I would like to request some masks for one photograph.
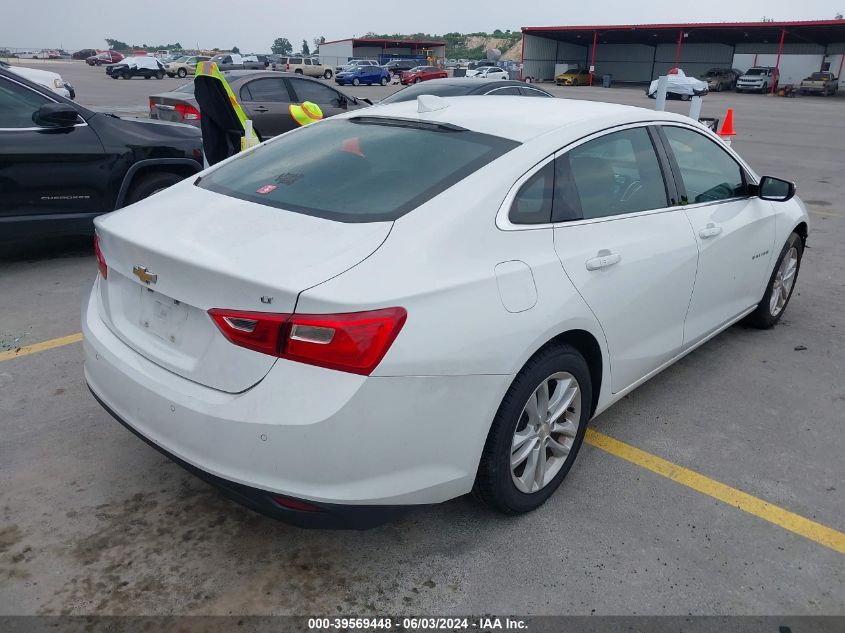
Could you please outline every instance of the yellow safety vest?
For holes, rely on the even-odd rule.
[[[244,130],[244,136],[241,140],[241,151],[258,144],[259,140],[252,127],[252,122],[247,117],[243,109],[236,98],[228,83],[223,76],[216,63],[211,61],[201,61],[196,64],[195,76],[206,76],[211,77],[220,81],[241,124]]]
[[[318,105],[309,101],[305,101],[300,105],[290,104],[289,111],[291,115],[300,126],[304,126],[318,121],[323,118],[323,113]]]

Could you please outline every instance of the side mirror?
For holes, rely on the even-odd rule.
[[[33,119],[36,124],[40,126],[55,128],[67,127],[71,127],[79,122],[79,115],[75,108],[65,103],[48,103],[41,106],[38,111],[34,114]]]
[[[790,200],[795,194],[796,189],[794,183],[785,180],[770,176],[763,176],[758,186],[758,197],[764,200],[779,202],[784,202]]]

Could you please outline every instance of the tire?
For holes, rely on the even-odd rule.
[[[125,201],[126,206],[144,199],[182,180],[184,177],[168,172],[151,172],[139,176],[133,183]]]
[[[331,79],[333,75],[332,71],[327,69],[324,73],[323,76],[324,79]]]
[[[163,80],[165,75],[166,74],[162,71],[158,71],[156,74],[156,78],[159,80]]]
[[[776,264],[767,285],[766,290],[761,301],[753,312],[746,317],[743,323],[759,329],[767,329],[772,327],[779,321],[786,309],[794,291],[800,269],[804,246],[802,238],[796,233],[792,233],[787,240],[781,251]],[[776,300],[772,297],[779,288],[782,296],[786,280],[783,275],[791,269],[789,285],[782,302]],[[794,266],[790,267],[787,260],[794,257]]]
[[[679,96],[682,101],[688,101],[692,98],[691,97],[690,95],[683,94]]]
[[[382,77],[380,81],[380,85],[382,86],[386,86],[388,83],[388,79],[384,77]]]
[[[359,86],[360,84],[360,80],[356,77],[354,77],[351,82],[353,86]]]
[[[187,74],[187,70],[184,68],[179,68],[176,73],[179,78],[185,78]]]
[[[116,80],[119,79],[119,75],[113,75],[115,74],[111,75],[111,78]]]
[[[763,87],[761,90],[761,94],[766,94],[764,93],[768,92],[769,87],[767,83],[766,82],[763,86]]]
[[[415,78],[413,83],[420,83],[422,81],[421,78],[417,77],[418,78]]]
[[[304,74],[302,69],[297,69],[293,72],[295,72],[295,74],[303,75]]]
[[[144,75],[144,79],[149,79],[153,76],[148,74],[146,75]]]
[[[486,504],[505,514],[521,514],[538,508],[552,495],[568,473],[578,453],[586,430],[592,399],[592,387],[587,363],[578,351],[567,345],[555,345],[541,350],[531,358],[517,375],[505,395],[493,420],[480,461],[473,490],[475,496]],[[559,418],[563,423],[541,421],[548,419],[546,415],[532,416],[529,411],[543,385],[554,387],[548,391],[552,408],[558,395],[570,400],[558,403]],[[528,472],[534,456],[539,457],[540,453],[529,449],[521,460],[512,467],[512,454],[521,452],[528,445],[542,448],[545,478],[541,484],[537,483],[538,471],[532,477]],[[551,447],[566,448],[567,452],[556,457]],[[524,443],[513,448],[520,435]],[[563,433],[553,430],[559,426],[567,431]],[[542,423],[532,424],[531,419],[536,419]],[[530,487],[526,489],[526,478]]]

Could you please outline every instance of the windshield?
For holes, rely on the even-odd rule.
[[[829,76],[828,74],[819,72],[818,73],[814,73],[810,76],[810,80],[827,80]]]
[[[370,222],[394,220],[419,206],[518,145],[510,140],[434,123],[366,116],[340,120],[328,120],[296,130],[235,159],[203,177],[196,186],[229,196],[280,209],[345,222]]]
[[[754,75],[762,75],[766,73],[766,70],[758,68],[752,68],[745,74],[750,76]]]

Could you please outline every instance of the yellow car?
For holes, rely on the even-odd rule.
[[[586,85],[590,85],[590,72],[585,69],[572,69],[560,74],[555,77],[555,82],[557,86],[567,85],[571,86]]]

